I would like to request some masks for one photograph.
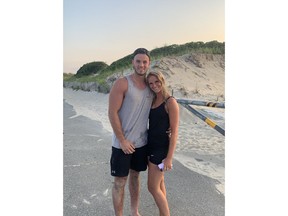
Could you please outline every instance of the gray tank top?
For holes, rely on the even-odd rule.
[[[125,138],[133,143],[137,149],[138,148],[143,146],[147,144],[147,133],[148,119],[153,97],[151,90],[147,87],[143,90],[138,89],[133,83],[129,76],[125,76],[128,82],[128,89],[126,93],[123,101],[122,106],[119,111],[119,115],[123,130]],[[120,149],[120,143],[113,132],[112,141],[112,146]]]

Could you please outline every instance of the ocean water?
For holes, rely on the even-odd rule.
[[[174,154],[174,159],[178,161],[188,168],[193,171],[216,180],[215,187],[219,193],[224,194],[225,176],[225,137],[202,120],[180,105],[180,112],[179,133],[176,150]],[[94,120],[101,122],[103,128],[112,133],[112,129],[108,117],[108,94],[104,94],[96,92],[87,92],[79,90],[78,91],[67,88],[63,88],[63,99],[74,108],[76,115],[71,117],[72,118],[82,115]],[[192,106],[197,110],[210,119],[223,129],[225,129],[225,109],[199,106]]]

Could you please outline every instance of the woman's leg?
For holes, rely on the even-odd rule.
[[[160,215],[161,216],[170,216],[170,214],[167,200],[166,195],[166,191],[164,181],[164,172],[161,172],[158,167],[158,166],[149,162],[148,167],[148,188],[149,192],[153,195],[153,197],[159,209]]]
[[[166,189],[164,180],[164,176],[163,175],[163,179],[160,184],[160,188],[166,198]]]

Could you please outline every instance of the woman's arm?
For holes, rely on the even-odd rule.
[[[167,102],[167,107],[169,118],[170,125],[171,131],[171,135],[169,143],[169,148],[167,156],[165,160],[164,161],[164,165],[166,165],[168,169],[171,169],[172,167],[172,161],[174,152],[176,148],[176,145],[178,137],[179,118],[179,107],[177,102],[175,98],[170,98]]]

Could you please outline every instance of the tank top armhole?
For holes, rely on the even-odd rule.
[[[124,98],[127,92],[128,94],[129,86],[129,78],[126,77],[128,76],[123,76],[125,77],[121,77],[125,80],[126,80],[127,84],[127,88],[124,94]]]
[[[127,93],[132,90],[130,89],[133,88],[133,87],[130,76],[128,75],[124,76],[125,80],[126,78],[127,84],[127,92],[126,90]]]
[[[165,99],[165,104],[167,104],[167,103],[170,98],[174,98],[174,96],[170,96]]]
[[[174,96],[170,96],[166,98],[164,102],[166,104],[164,106],[167,113],[168,115],[169,113],[169,111],[167,103],[170,98],[176,98]]]

